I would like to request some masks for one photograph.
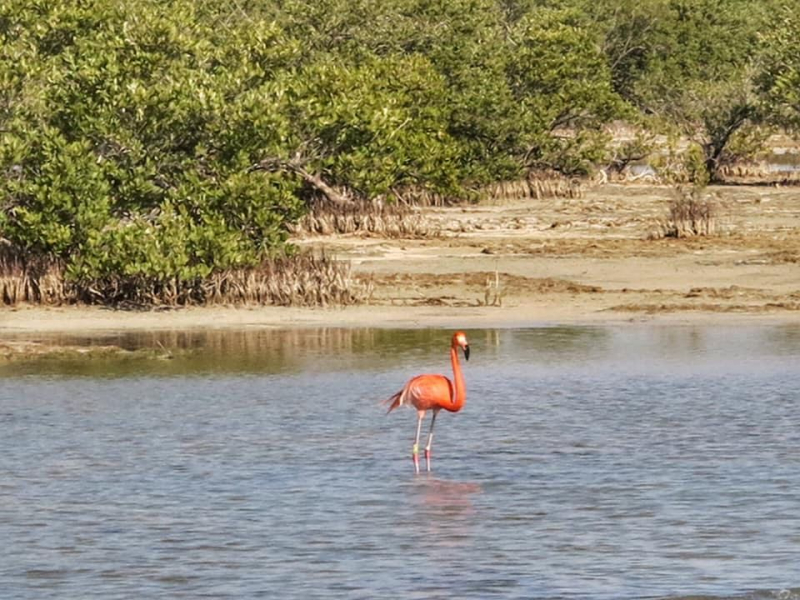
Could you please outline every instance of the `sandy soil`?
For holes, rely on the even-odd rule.
[[[445,233],[440,239],[391,241],[350,237],[305,240],[306,244],[322,246],[351,261],[356,272],[373,278],[377,302],[412,307],[443,307],[443,315],[469,314],[481,308],[486,318],[564,320],[628,319],[642,317],[719,318],[733,316],[770,316],[800,321],[800,188],[722,187],[710,189],[717,206],[717,235],[677,239],[658,236],[676,192],[671,187],[608,185],[591,189],[582,199],[514,201],[466,208],[425,210]]]
[[[374,289],[370,305],[342,309],[230,308],[192,308],[138,312],[82,307],[0,309],[0,335],[63,331],[79,333],[133,329],[167,329],[320,326],[445,327],[522,326],[535,324],[654,320],[726,321],[760,319],[800,322],[800,188],[750,187],[712,188],[718,203],[717,235],[682,239],[652,237],[664,220],[675,192],[670,187],[605,185],[591,189],[580,199],[511,200],[463,208],[425,209],[423,214],[442,233],[435,238],[394,240],[357,235],[297,240],[300,245],[319,247],[351,263],[355,274],[370,282]]]

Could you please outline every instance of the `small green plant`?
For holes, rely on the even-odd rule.
[[[688,181],[698,188],[704,187],[709,184],[710,176],[706,164],[706,158],[702,148],[697,143],[692,143],[686,151],[684,155],[683,165],[688,177]]]

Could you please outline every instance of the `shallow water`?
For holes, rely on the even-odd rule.
[[[132,348],[162,345],[175,351],[173,360],[47,360],[1,367],[0,381],[0,598],[125,598],[662,598],[690,596],[766,598],[800,598],[800,431],[798,415],[800,329],[775,326],[714,327],[631,325],[623,326],[468,331],[473,353],[465,368],[469,396],[462,413],[438,417],[432,474],[414,475],[409,453],[416,419],[410,409],[386,415],[378,402],[400,388],[410,374],[448,371],[446,330],[314,330],[126,335],[112,340]],[[108,340],[63,340],[105,344]]]

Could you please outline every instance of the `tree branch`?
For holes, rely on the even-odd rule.
[[[319,174],[309,172],[305,167],[305,162],[299,153],[296,153],[294,157],[288,160],[272,157],[263,160],[259,163],[250,167],[249,171],[288,172],[299,176],[306,183],[321,193],[332,203],[341,206],[351,206],[354,202],[345,195],[327,184]]]

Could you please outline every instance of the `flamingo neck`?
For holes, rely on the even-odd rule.
[[[458,412],[463,406],[466,399],[466,387],[458,356],[457,345],[452,345],[450,351],[451,361],[453,370],[454,398],[454,403],[446,408],[452,412]]]

